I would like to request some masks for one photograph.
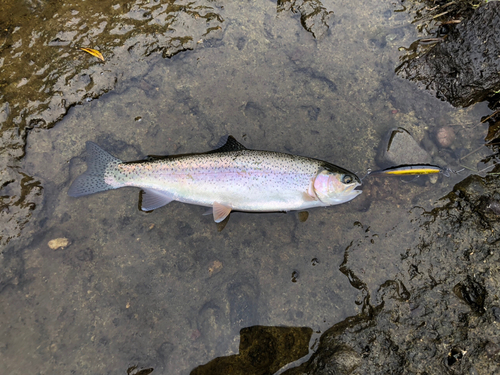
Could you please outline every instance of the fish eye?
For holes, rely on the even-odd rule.
[[[353,180],[352,176],[348,175],[344,175],[342,178],[342,183],[346,184],[350,184]]]

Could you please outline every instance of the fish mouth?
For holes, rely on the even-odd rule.
[[[343,191],[342,196],[342,201],[345,202],[349,201],[353,199],[362,193],[362,190],[356,190],[357,188],[361,186],[361,184],[357,183],[350,186],[348,187]]]
[[[360,183],[355,183],[345,189],[344,192],[348,194],[353,193],[357,195],[361,193],[363,191],[357,189],[360,188],[362,184]]]
[[[353,199],[362,193],[362,190],[354,190],[354,189],[352,190],[346,194],[344,195],[350,199]]]

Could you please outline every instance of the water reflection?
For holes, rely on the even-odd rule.
[[[293,362],[308,354],[309,350],[308,346],[312,333],[312,329],[307,327],[275,327],[254,326],[245,328],[240,331],[240,337],[239,354],[230,356],[217,358],[204,365],[195,368],[190,375],[212,375],[219,374],[248,375],[273,374],[281,368],[289,363]]]
[[[69,107],[87,98],[95,98],[112,89],[125,70],[141,69],[132,75],[128,71],[126,76],[136,76],[145,71],[138,62],[143,57],[157,51],[167,58],[183,50],[195,48],[198,42],[211,38],[213,31],[220,30],[223,20],[213,3],[201,1],[188,3],[165,1],[98,1],[81,3],[62,2],[39,2],[33,7],[26,2],[2,2],[7,12],[15,8],[14,16],[3,20],[4,40],[0,55],[2,77],[8,78],[2,87],[2,101],[7,104],[10,112],[2,129],[15,124],[22,133],[26,127],[49,127],[65,113]],[[104,64],[80,51],[80,47],[96,48],[106,56]],[[22,13],[22,18],[15,17],[16,13]]]

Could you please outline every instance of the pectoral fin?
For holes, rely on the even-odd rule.
[[[221,222],[229,215],[231,211],[231,207],[226,206],[216,202],[214,202],[213,207],[213,214],[214,220],[217,224]]]
[[[163,192],[151,189],[143,189],[141,194],[140,199],[141,210],[146,211],[151,211],[167,204],[174,200],[174,197],[170,194]]]
[[[305,202],[309,202],[318,200],[316,195],[312,189],[311,189],[304,193],[303,193],[302,197]]]

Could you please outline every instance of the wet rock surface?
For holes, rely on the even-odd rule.
[[[466,107],[478,102],[494,98],[500,88],[500,77],[498,73],[500,69],[500,63],[498,57],[500,53],[500,3],[496,1],[490,1],[473,12],[470,17],[463,20],[452,29],[445,37],[438,39],[435,46],[422,55],[410,59],[397,68],[398,73],[404,78],[424,84],[426,88],[435,92],[438,98],[448,101],[453,105]]]
[[[338,374],[367,373],[374,374],[400,373],[455,374],[494,374],[500,371],[499,351],[500,335],[498,328],[499,312],[500,254],[498,250],[500,223],[500,218],[485,210],[487,202],[498,195],[497,190],[499,179],[495,177],[483,178],[471,176],[459,184],[444,198],[442,206],[424,213],[417,226],[420,240],[412,244],[402,242],[399,261],[403,270],[397,279],[385,282],[371,296],[361,276],[355,286],[365,294],[363,313],[340,322],[323,334],[318,348],[310,360],[299,367],[286,371],[286,375]],[[338,347],[348,348],[349,356],[338,353]],[[353,267],[351,271],[355,276],[360,273]],[[344,367],[339,370],[339,361]]]

